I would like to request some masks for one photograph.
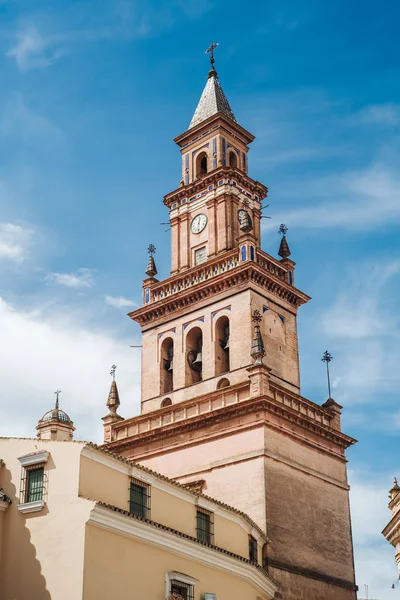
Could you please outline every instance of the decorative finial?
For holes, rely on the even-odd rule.
[[[254,364],[263,364],[263,358],[265,355],[265,350],[260,327],[260,324],[262,320],[262,316],[259,310],[257,309],[253,311],[252,317],[252,321],[254,324],[254,332],[252,341],[251,354],[254,360]]]
[[[278,233],[282,235],[282,236],[286,236],[286,234],[288,230],[287,226],[285,224],[281,224],[279,228]]]
[[[61,390],[58,390],[53,393],[56,395],[56,399],[55,408],[57,411],[59,408],[59,395],[61,392]]]
[[[210,55],[211,70],[209,72],[208,77],[216,76],[217,78],[217,73],[214,66],[215,60],[214,55],[214,51],[219,45],[219,43],[211,43],[209,47],[206,51],[207,52],[205,53]]]
[[[257,309],[253,311],[252,319],[253,323],[259,324],[262,320],[262,317],[260,311]]]
[[[279,256],[284,260],[286,260],[291,254],[286,238],[286,234],[288,230],[287,226],[285,224],[281,224],[279,228],[278,232],[282,237],[280,245],[278,252]]]
[[[327,372],[328,388],[329,398],[331,398],[330,376],[329,368],[329,364],[333,359],[332,355],[327,351],[325,351],[321,360],[326,363]]]
[[[156,252],[156,248],[154,244],[150,244],[148,247],[148,252],[150,256],[149,259],[146,269],[145,273],[151,278],[155,277],[156,273],[157,275],[157,270],[153,256]]]
[[[115,375],[117,366],[116,365],[112,365],[110,372],[111,377],[112,375],[113,381],[115,381]]]

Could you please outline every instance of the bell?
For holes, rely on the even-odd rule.
[[[193,364],[202,363],[202,353],[200,350],[197,354],[196,358],[193,362]]]
[[[171,358],[171,360],[169,362],[169,367],[168,365],[167,371],[173,371],[173,358]]]
[[[226,350],[230,349],[229,348],[229,336],[226,340],[225,344],[223,345],[223,349]]]

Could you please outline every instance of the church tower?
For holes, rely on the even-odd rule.
[[[321,406],[301,397],[297,333],[297,310],[311,298],[294,286],[294,268],[283,224],[280,229],[282,237],[277,259],[261,250],[260,224],[267,187],[249,176],[249,146],[255,137],[238,123],[219,82],[211,45],[211,67],[203,93],[187,130],[175,139],[181,153],[182,171],[179,187],[165,196],[164,203],[169,210],[172,246],[171,276],[158,282],[152,246],[143,287],[143,306],[128,315],[142,327],[142,380],[141,415],[127,419],[118,416],[104,421],[105,442],[108,448],[210,496],[246,512],[267,534],[269,541],[263,556],[263,565],[280,585],[283,600],[352,600],[356,598],[345,451],[355,441],[341,432],[339,405],[331,398]]]

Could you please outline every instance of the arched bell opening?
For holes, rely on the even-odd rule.
[[[230,370],[230,327],[229,318],[226,316],[221,316],[217,321],[215,327],[215,375],[223,374]]]
[[[232,167],[237,167],[237,156],[235,152],[234,151],[230,151],[229,156],[229,166]]]
[[[186,359],[185,382],[187,386],[197,382],[202,381],[202,368],[203,362],[202,353],[203,339],[202,330],[198,327],[194,327],[188,332],[186,339]]]
[[[200,152],[196,159],[196,177],[200,177],[204,175],[208,172],[208,156],[206,152]]]
[[[173,378],[174,362],[174,344],[172,338],[166,338],[161,345],[160,368],[160,393],[162,394],[167,393],[173,391],[173,384],[174,376]]]

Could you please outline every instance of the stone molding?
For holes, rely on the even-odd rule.
[[[190,559],[211,568],[221,570],[228,574],[239,578],[254,586],[260,594],[264,594],[271,600],[278,588],[269,577],[254,566],[237,558],[218,552],[209,547],[184,538],[169,531],[157,528],[150,524],[97,505],[92,509],[90,517],[87,523],[141,542],[146,544],[153,545],[167,551]]]
[[[37,464],[41,464],[46,463],[48,459],[50,454],[47,450],[43,450],[38,452],[22,456],[18,458],[19,462],[20,462],[22,467],[25,467]]]
[[[24,503],[17,505],[17,509],[20,513],[25,514],[30,513],[39,512],[44,508],[45,504],[44,500],[40,500],[40,501],[31,502],[27,503]]]

